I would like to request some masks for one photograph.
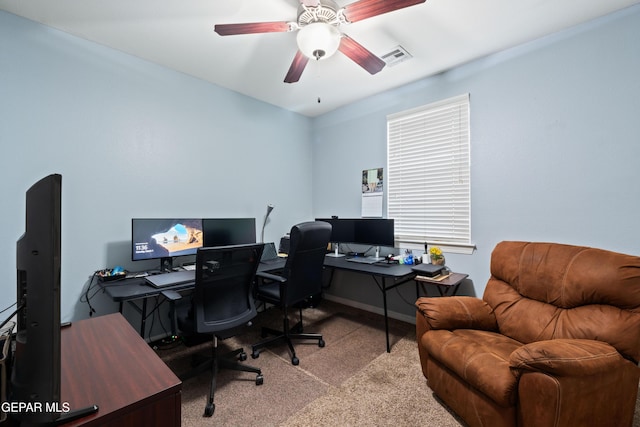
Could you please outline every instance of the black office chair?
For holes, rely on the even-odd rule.
[[[213,334],[213,348],[211,357],[180,379],[185,380],[211,368],[212,377],[209,397],[205,409],[204,416],[212,416],[215,410],[214,397],[218,369],[229,369],[257,373],[255,383],[260,386],[263,382],[263,376],[260,369],[238,363],[247,359],[246,353],[240,348],[222,356],[217,355],[217,340],[234,336],[256,316],[252,287],[264,244],[242,245],[207,248],[199,249],[196,256],[196,279],[194,291],[191,295],[191,304],[176,307],[177,323],[182,332],[188,336],[195,334]]]
[[[258,358],[262,348],[283,341],[288,344],[291,354],[292,365],[299,365],[293,344],[293,340],[318,340],[318,347],[325,347],[325,342],[321,334],[303,333],[302,320],[302,303],[309,298],[321,294],[324,260],[331,233],[331,225],[325,222],[318,221],[301,223],[292,227],[290,234],[290,244],[288,257],[281,275],[258,272],[256,277],[264,279],[262,284],[256,287],[255,295],[257,299],[280,307],[283,311],[283,331],[278,331],[263,327],[263,337],[269,334],[276,335],[252,346],[252,358]],[[289,322],[288,309],[298,303],[300,320],[296,325],[291,328]]]

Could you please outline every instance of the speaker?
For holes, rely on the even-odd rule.
[[[290,249],[290,238],[287,234],[280,239],[279,248],[278,253],[288,254]]]

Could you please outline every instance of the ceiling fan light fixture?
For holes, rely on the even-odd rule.
[[[323,22],[316,22],[306,25],[300,29],[297,35],[297,43],[300,51],[309,58],[318,60],[327,58],[333,55],[339,49],[341,35],[338,29],[333,25]]]

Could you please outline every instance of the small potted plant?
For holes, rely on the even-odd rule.
[[[431,246],[429,249],[429,256],[432,264],[437,265],[444,265],[445,263],[445,259],[443,254],[440,248],[436,246]]]

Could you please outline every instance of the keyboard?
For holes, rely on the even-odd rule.
[[[165,273],[160,274],[156,275],[147,276],[145,279],[148,284],[157,288],[167,287],[191,282],[195,282],[195,270],[190,270],[188,271],[181,271]]]
[[[374,264],[384,259],[382,258],[368,257],[356,257],[352,258],[347,258],[346,261],[351,262],[363,264]]]

